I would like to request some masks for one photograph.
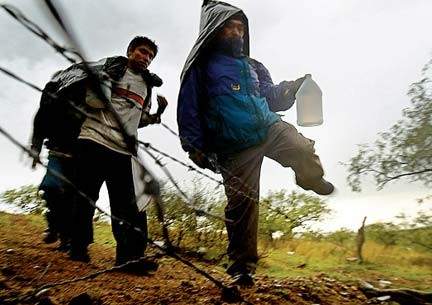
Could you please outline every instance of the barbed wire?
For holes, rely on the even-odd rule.
[[[150,143],[141,142],[139,141],[140,144],[151,150],[181,165],[189,170],[199,174],[200,175],[214,182],[219,186],[223,186],[223,181],[221,181],[196,168],[193,166],[183,161],[164,152],[158,149]],[[162,123],[161,123],[161,125],[166,125]]]
[[[160,166],[171,182],[185,199],[188,208],[192,209],[197,215],[203,216],[203,215],[226,222],[232,223],[232,220],[210,213],[204,210],[195,208],[193,202],[179,186],[175,181],[172,175],[160,161],[153,155],[148,152],[144,148],[148,148],[182,165],[190,170],[195,172],[217,183],[218,186],[223,185],[222,181],[218,180],[188,164],[156,148],[155,146],[149,143],[138,140],[141,148],[149,154],[158,166]],[[11,71],[0,66],[0,71],[12,78],[42,93],[43,92],[52,98],[56,99],[58,96],[49,92],[47,92],[34,84],[23,79]],[[106,124],[95,116],[78,107],[72,100],[66,99],[65,101],[76,111],[90,119],[102,124]],[[227,186],[234,191],[242,192],[236,188]],[[120,129],[115,127],[109,127],[116,131],[120,131]],[[112,141],[109,137],[105,140]]]
[[[159,223],[161,223],[162,227],[162,235],[164,238],[166,244],[169,251],[173,250],[169,237],[168,231],[166,223],[164,219],[163,211],[158,206],[156,201],[156,212]],[[205,216],[227,222],[231,221],[216,215],[214,215],[204,210],[195,208],[190,206],[190,204],[185,204],[186,208],[193,210],[197,216]],[[12,77],[18,81],[19,81],[30,86],[36,90],[42,91],[40,88],[24,80],[15,74],[1,67],[0,66],[0,71],[5,72],[8,76]],[[98,118],[92,116],[88,113],[81,109],[77,108],[82,114],[87,116],[92,119],[100,121]],[[97,208],[100,212],[106,215],[112,219],[114,219],[113,217],[101,209]],[[72,106],[76,107],[72,102],[71,103]],[[91,205],[96,206],[96,202]],[[34,158],[37,156],[33,155],[32,157]],[[159,198],[155,198],[155,200],[159,200]]]
[[[248,199],[259,204],[259,196],[254,197],[249,195],[256,193],[256,190],[231,172],[226,168],[218,164],[218,168],[224,172],[228,177],[227,179],[235,179],[240,183],[240,187],[235,187],[229,184],[214,178],[201,170],[199,170],[192,166],[155,148],[149,144],[138,140],[138,143],[153,150],[175,162],[185,167],[189,170],[191,170],[217,183],[218,187],[223,185],[227,189],[233,191],[235,195],[239,194]],[[213,215],[203,210],[195,210],[193,203],[185,194],[174,180],[171,174],[167,174],[167,176],[182,195],[191,209],[195,211],[199,215],[208,215],[216,219],[223,219],[227,222],[227,219],[216,215]],[[161,126],[163,127],[176,137],[188,143],[188,140],[181,136],[169,126],[161,121]],[[97,118],[88,113],[83,113],[83,110],[76,106],[72,101],[68,100],[69,103],[75,110],[80,112],[93,119],[97,119]],[[56,51],[68,59],[62,48],[55,48]],[[199,150],[197,151],[209,159],[212,159],[212,157]],[[27,85],[31,86],[40,92],[42,90],[27,82]],[[99,85],[111,87],[105,82],[99,82]],[[274,205],[282,204],[286,202],[286,200],[282,200],[279,202],[274,203]],[[157,160],[154,159],[158,166],[164,165]],[[49,38],[51,42],[57,45],[53,39]],[[115,130],[120,131],[118,128],[113,127],[109,127]],[[28,20],[22,13],[18,14]],[[166,175],[167,169],[165,167],[163,170]],[[243,191],[241,188],[247,189],[247,192]],[[15,13],[20,11],[14,8]],[[104,124],[104,123],[99,120],[100,123]],[[213,160],[214,163],[218,161]],[[242,204],[240,201],[238,205]],[[76,54],[80,55],[77,51]],[[236,209],[236,206],[232,207]]]
[[[243,192],[243,191],[230,185],[221,182],[221,186],[222,184],[227,189],[233,190],[236,194],[240,194],[246,198],[251,200],[254,202],[259,203],[260,199],[258,198],[252,197],[247,193]],[[227,174],[231,179],[235,178],[241,181],[241,187],[245,187],[249,189],[252,193],[256,192],[253,188],[230,172],[229,170],[219,164],[219,168]],[[180,135],[175,131],[168,125],[162,122],[159,124],[166,129],[170,133],[176,137],[183,140],[190,145],[192,144],[185,138]],[[288,203],[286,199],[274,202],[271,203],[275,206]],[[214,181],[218,181],[217,179],[213,180],[214,178],[204,173],[199,173],[202,175]],[[181,164],[181,161],[177,160],[171,156],[166,156],[176,162]],[[204,155],[206,154],[199,150],[197,151]],[[211,158],[210,155],[206,157]],[[186,167],[188,165],[183,165]],[[236,207],[234,205],[233,209]],[[151,147],[150,145],[150,149],[152,149]],[[201,171],[196,171],[199,172]]]
[[[49,92],[45,91],[36,85],[30,82],[25,80],[16,74],[5,68],[0,65],[0,72],[1,72],[10,77],[21,83],[22,83],[39,92],[47,94],[50,97],[55,99],[59,97],[58,96]],[[95,121],[101,124],[106,124],[98,118],[92,114],[82,109],[75,105],[73,101],[69,99],[64,99],[74,110],[90,119]],[[189,199],[186,203],[186,206],[198,214],[202,214],[207,215],[216,219],[223,219],[223,222],[227,220],[217,215],[210,214],[210,213],[204,210],[195,208]],[[159,152],[161,151],[159,150],[149,143],[144,142],[142,141],[138,141],[141,146],[145,146],[152,147],[152,149],[156,150]],[[120,131],[120,129],[113,126],[112,128],[110,125],[110,128],[116,131]],[[109,138],[105,139],[109,141],[113,141]],[[34,158],[39,156],[35,155],[31,157]]]
[[[243,191],[239,188],[236,188],[226,183],[222,182],[222,185],[229,189],[234,190],[236,194],[240,194],[245,197],[259,204],[259,199],[250,196],[249,193],[257,193],[256,190],[240,178],[235,175],[229,170],[225,167],[221,165],[218,161],[213,158],[215,157],[210,156],[201,150],[197,149],[187,138],[183,137],[166,124],[161,122],[161,126],[163,127],[176,137],[185,142],[190,146],[194,148],[197,152],[201,154],[216,164],[219,170],[224,173],[229,177],[225,180],[233,179],[237,179],[240,183],[240,187],[243,188],[243,187],[247,189],[248,193]]]
[[[0,5],[3,8],[19,22],[51,46],[60,54],[72,63],[76,62],[75,60],[70,58],[66,53],[67,49],[62,47],[56,42],[44,31],[35,23],[30,20],[21,12],[16,8],[10,5]],[[184,166],[190,170],[192,170],[199,174],[204,176],[215,182],[220,186],[224,185],[224,183],[191,166],[183,162],[177,162],[180,161],[176,158],[169,156],[170,159]],[[236,194],[239,193],[250,200],[257,201],[257,199],[237,188],[235,188],[230,185],[226,184],[225,187],[235,192]],[[182,138],[178,134],[167,125],[161,122],[161,125],[177,137]],[[180,189],[176,183],[172,181],[175,186],[178,190],[185,198],[188,203],[190,201],[183,191]],[[68,101],[75,110],[82,112],[83,111],[72,102]],[[111,87],[105,82],[99,82],[98,86],[105,86],[111,89]],[[85,62],[84,59],[78,51],[74,51],[74,54],[79,57]],[[121,129],[109,126],[113,129],[122,133]],[[205,153],[200,152],[210,160],[213,159],[205,154]],[[225,172],[229,173],[229,171],[223,167],[219,166]],[[198,213],[205,214],[205,211],[195,211]],[[40,91],[40,90],[33,85],[31,87]],[[27,24],[33,25],[31,29],[27,25]],[[215,215],[211,216],[215,218],[221,218]],[[65,28],[64,23],[61,22],[62,27]],[[171,179],[168,174],[167,176],[171,182]],[[32,28],[38,29],[36,31],[32,30]],[[60,14],[55,14],[58,18]],[[168,153],[164,155],[168,158]],[[165,174],[167,170],[163,170]],[[232,173],[231,176],[236,177]],[[254,190],[251,187],[252,193]],[[94,115],[92,119],[95,119]],[[141,142],[141,144],[146,144]],[[11,77],[10,73],[8,73]]]
[[[248,194],[256,192],[253,188],[237,177],[224,167],[219,164],[219,168],[227,174],[232,179],[236,179],[240,181],[241,187],[247,188],[250,192],[246,193],[239,188],[234,187],[219,180],[194,167],[193,166],[157,149],[149,143],[146,143],[138,140],[138,143],[153,150],[158,153],[183,166],[189,170],[197,173],[202,176],[207,178],[217,183],[218,187],[223,185],[226,189],[232,190],[236,194],[240,194],[244,197],[254,202],[259,203],[259,198],[252,197]],[[43,90],[31,83],[23,80],[5,69],[0,67],[1,71],[16,79],[18,79],[27,85],[38,91],[43,92]],[[66,101],[77,111],[94,120],[98,120],[99,123],[104,124],[93,115],[89,113],[85,113],[84,110],[76,106],[70,99]],[[188,143],[187,139],[181,136],[169,126],[161,121],[160,125],[166,129],[170,133],[174,136],[187,142]],[[55,47],[55,50],[69,60],[62,48]],[[19,10],[7,4],[7,9],[12,7],[15,12],[19,12],[19,16],[21,16],[28,20]],[[203,152],[198,150],[203,155],[210,159],[213,158]],[[208,214],[208,212],[202,210],[198,210],[197,213],[201,213]],[[120,129],[112,126],[108,126],[113,129],[120,132]],[[111,89],[107,83],[103,82],[100,85],[107,86]],[[221,218],[220,216],[212,215],[213,218]],[[58,46],[50,37],[49,40]],[[54,98],[58,97],[54,95],[49,95]],[[2,7],[5,9],[5,5],[0,5]],[[280,203],[285,203],[283,199]],[[182,190],[181,193],[185,193]],[[276,206],[279,203],[275,203]],[[186,199],[189,203],[191,202]],[[19,22],[22,22],[18,19]]]
[[[188,194],[184,193],[178,185],[174,178],[163,163],[155,156],[143,145],[141,146],[143,147],[145,152],[152,158],[159,167],[163,170],[167,177],[183,197],[190,201],[191,199],[186,195]],[[232,220],[217,216],[202,210],[198,211],[199,210],[196,210],[197,216],[206,216],[214,218],[228,223],[232,223],[233,221]]]
[[[57,43],[36,24],[26,17],[16,8],[10,5],[0,5],[3,8],[19,22],[51,46],[71,63],[77,63],[67,55],[68,49],[62,47]],[[208,159],[214,164],[218,164],[218,168],[228,175],[229,179],[235,179],[240,182],[241,188],[245,187],[249,192],[244,192],[242,189],[233,187],[231,185],[220,182],[220,186],[224,185],[227,188],[235,192],[235,194],[240,194],[244,197],[258,203],[260,199],[249,195],[251,193],[256,193],[256,190],[236,176],[226,168],[220,165],[213,157],[198,149],[194,148],[194,149]],[[184,141],[189,142],[184,138],[182,137],[166,124],[161,122],[161,126],[168,130],[171,134]],[[56,19],[60,24],[63,30],[67,30],[65,24],[61,19],[59,22],[60,14],[57,12],[53,12]],[[215,182],[217,182],[216,179],[200,171],[196,170],[194,171],[205,176]],[[73,54],[77,56],[85,63],[84,59],[80,52],[73,50]],[[112,88],[105,82],[98,82],[98,86],[102,86]],[[192,166],[182,164],[190,170]],[[53,8],[53,4],[46,4],[50,7]],[[32,25],[29,29],[28,24]],[[180,190],[179,189],[180,193],[185,193]],[[38,30],[36,32],[33,28]],[[172,157],[171,159],[176,162]],[[122,130],[116,130],[120,132]]]
[[[168,255],[180,261],[215,284],[219,288],[228,291],[232,291],[233,288],[226,287],[222,282],[216,279],[190,262],[177,255],[172,249],[168,250],[155,244],[153,241],[149,240],[145,233],[139,228],[134,226],[127,221],[116,216],[108,213],[98,207],[95,202],[80,190],[64,176],[45,166],[45,168],[55,176],[68,183],[79,195],[84,197],[87,201],[91,205],[102,213],[108,216],[113,220],[118,221],[120,225],[128,226],[140,233],[149,243],[163,251]],[[123,137],[132,154],[134,152],[136,140],[129,135],[118,114],[109,102],[109,99],[105,96],[100,84],[97,74],[96,76],[85,63],[85,59],[81,52],[77,51],[75,52],[82,60],[90,81],[90,82],[94,84],[96,89],[96,95],[101,98],[105,105],[115,118],[122,132]],[[45,2],[53,15],[73,45],[77,46],[78,45],[70,32],[65,26],[58,12],[53,4],[48,0],[45,1]],[[39,164],[43,164],[35,153],[21,144],[9,134],[0,126],[0,132],[16,145],[17,145],[35,159]],[[156,206],[158,210],[158,214],[163,217],[163,211],[161,208],[159,200],[156,200]],[[160,220],[164,230],[166,229],[163,219]],[[146,172],[149,171],[140,163],[139,163]],[[165,241],[170,245],[169,239]],[[154,180],[152,174],[150,180]],[[63,50],[57,49],[58,53]]]
[[[141,228],[134,226],[126,220],[105,211],[95,204],[97,203],[80,190],[68,179],[63,175],[56,171],[50,168],[39,160],[35,153],[17,140],[0,125],[0,134],[2,134],[16,146],[17,146],[25,153],[32,157],[35,157],[36,162],[42,166],[52,175],[66,183],[76,191],[79,195],[84,197],[87,201],[93,207],[111,219],[118,222],[122,225],[127,226],[141,234],[150,245],[161,251],[166,255],[171,257],[179,261],[192,269],[197,273],[201,275],[213,283],[217,287],[222,290],[222,293],[229,294],[234,294],[242,300],[244,299],[240,296],[236,287],[229,287],[224,285],[222,281],[218,280],[205,271],[201,269],[194,264],[175,253],[172,247],[168,249],[159,245],[154,241],[146,236],[145,232],[143,232]],[[78,279],[65,280],[60,282],[48,284],[38,289],[38,292],[50,286],[57,286],[75,282],[75,281],[88,279],[101,274],[108,272],[113,269],[117,270],[119,268],[114,267],[99,271],[93,274],[90,274],[82,278]],[[136,260],[131,260],[122,265],[123,267],[129,264],[136,262]]]
[[[56,42],[38,25],[29,19],[21,13],[18,9],[11,5],[5,4],[0,4],[0,8],[1,7],[10,15],[26,28],[41,39],[45,41],[59,53],[61,53],[68,61],[75,64],[78,61],[67,54],[68,53],[77,56],[76,51],[62,46]]]
[[[96,93],[106,105],[108,110],[112,112],[120,127],[118,131],[122,132],[125,141],[132,153],[137,139],[128,134],[117,114],[110,104],[101,87],[105,84],[99,81],[99,77],[92,72],[87,65],[82,52],[69,50],[58,45],[38,26],[29,20],[17,10],[7,5],[1,5],[10,15],[23,24],[26,28],[51,45],[56,51],[64,56],[69,62],[76,63],[75,60],[67,56],[66,52],[71,52],[83,61],[85,69],[96,88]],[[173,185],[177,188],[181,195],[191,204],[191,201],[186,194],[181,189],[165,165],[155,156],[149,150],[149,149],[168,158],[173,161],[217,183],[218,186],[224,185],[224,183],[213,177],[172,156],[157,149],[149,143],[138,141],[139,145],[156,163],[164,172]],[[73,45],[78,46],[74,38],[66,27],[58,12],[50,1],[46,0],[45,2],[48,6],[51,12]],[[240,180],[241,184],[241,188],[250,189],[252,194],[257,191],[234,175],[226,168],[219,167],[231,178],[236,178]],[[234,191],[255,202],[259,202],[259,198],[252,197],[239,188],[234,188]],[[195,211],[199,217],[204,215],[226,221],[226,219],[210,214],[202,210],[196,209]],[[176,137],[185,140],[167,125],[164,123],[160,124]],[[216,284],[219,288],[224,288],[223,284],[213,279],[212,282]],[[28,82],[24,83],[41,92],[44,91]],[[198,268],[196,271],[206,277],[206,273]],[[99,209],[103,213],[113,219],[114,215],[110,215],[104,211]],[[173,257],[178,255],[173,252],[169,254],[167,251],[167,254]],[[225,184],[225,188],[232,188],[232,186]],[[148,171],[143,164],[139,163],[146,171]],[[161,223],[164,229],[164,222],[162,218]],[[0,71],[5,72],[6,71],[0,67]],[[13,77],[12,73],[5,73]],[[203,155],[210,159],[210,157],[203,153]],[[159,212],[163,217],[163,210]],[[188,261],[184,262],[187,266]],[[181,261],[182,258],[177,258]]]

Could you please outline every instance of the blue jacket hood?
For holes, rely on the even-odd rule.
[[[198,37],[188,56],[181,74],[181,84],[183,81],[185,76],[196,60],[199,56],[204,47],[206,47],[212,39],[217,31],[221,28],[226,21],[236,14],[241,14],[244,20],[246,29],[245,31],[243,51],[245,55],[249,56],[249,34],[248,19],[241,9],[227,3],[220,1],[208,0],[204,0],[201,10],[201,15],[199,33]]]

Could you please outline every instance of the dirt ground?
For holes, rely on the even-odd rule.
[[[28,300],[21,298],[26,295],[32,295],[35,290],[46,284],[59,282],[83,276],[112,267],[114,259],[114,248],[102,245],[93,245],[90,250],[92,262],[88,264],[70,261],[65,254],[55,250],[55,245],[47,245],[41,242],[41,228],[30,224],[24,217],[11,215],[8,222],[0,225],[0,304],[142,304],[154,304],[158,305],[175,304],[226,304],[219,288],[203,277],[181,263],[169,258],[161,258],[158,271],[149,276],[135,276],[117,272],[109,272],[86,280],[61,285],[43,290],[36,296]],[[375,300],[368,300],[354,283],[341,283],[323,274],[310,278],[275,279],[257,274],[255,287],[238,289],[244,301],[237,304],[291,304],[295,305],[312,304],[328,305],[347,304],[362,304],[381,303]],[[218,279],[229,285],[229,278],[225,276],[221,268],[199,262],[194,262]]]

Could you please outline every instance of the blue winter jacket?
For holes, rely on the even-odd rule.
[[[221,53],[213,53],[204,60],[197,61],[190,69],[183,80],[179,95],[177,115],[180,135],[182,140],[182,146],[185,151],[191,151],[195,149],[206,152],[213,152],[219,154],[226,154],[238,152],[263,142],[266,138],[269,127],[281,118],[274,112],[288,110],[295,103],[292,95],[285,96],[284,91],[288,88],[283,85],[274,85],[268,71],[261,63],[246,56],[239,58],[232,57]]]

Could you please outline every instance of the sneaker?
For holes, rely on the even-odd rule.
[[[320,195],[329,195],[333,193],[335,189],[334,185],[324,179],[321,179],[319,182],[309,189]]]
[[[43,242],[47,244],[50,244],[56,242],[58,239],[58,234],[55,232],[50,231],[46,231],[43,235]]]
[[[233,285],[237,285],[243,287],[250,287],[254,286],[254,279],[252,274],[250,273],[238,273],[232,277],[233,281],[230,283]]]
[[[140,259],[140,260],[125,264],[116,263],[116,266],[122,266],[118,269],[121,273],[122,272],[134,275],[148,275],[149,273],[157,271],[159,264],[156,262],[151,260],[145,259]]]
[[[71,246],[69,253],[69,259],[73,261],[76,261],[85,263],[89,263],[90,261],[90,257],[88,253],[87,249],[75,249],[72,247]]]

